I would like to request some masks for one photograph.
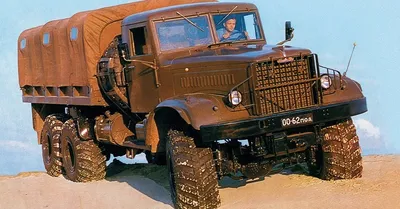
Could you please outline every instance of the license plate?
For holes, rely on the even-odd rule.
[[[281,121],[282,127],[290,127],[303,125],[312,123],[313,121],[313,116],[310,112],[309,114],[300,115],[291,117],[282,118]]]

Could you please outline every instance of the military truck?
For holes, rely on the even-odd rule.
[[[225,177],[253,179],[270,174],[275,165],[307,164],[311,175],[328,180],[357,178],[362,176],[362,159],[358,136],[351,117],[367,111],[367,104],[360,84],[337,70],[323,67],[319,63],[317,54],[307,49],[286,45],[293,37],[293,29],[287,21],[284,41],[276,44],[267,44],[258,8],[252,3],[225,3],[210,1],[174,0],[156,1],[137,2],[78,13],[69,18],[49,22],[44,25],[23,31],[18,40],[19,85],[22,91],[23,102],[31,103],[33,126],[42,147],[43,160],[47,173],[52,176],[65,175],[70,181],[83,182],[104,179],[106,171],[106,161],[112,155],[133,158],[140,153],[145,153],[148,162],[168,166],[172,200],[177,208],[215,208],[219,206],[218,179]]]

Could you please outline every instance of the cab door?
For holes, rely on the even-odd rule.
[[[143,23],[144,24],[137,24],[129,26],[125,32],[128,34],[129,40],[123,40],[129,42],[130,52],[130,57],[131,63],[126,68],[126,75],[129,92],[128,92],[130,104],[132,112],[141,112],[143,113],[152,111],[159,102],[159,96],[157,72],[152,66],[155,66],[155,62],[148,30],[147,24]]]

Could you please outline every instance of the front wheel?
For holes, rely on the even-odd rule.
[[[220,204],[220,200],[218,188],[218,183],[215,166],[211,149],[207,148],[196,148],[193,138],[186,136],[181,132],[175,131],[169,131],[167,144],[166,148],[167,152],[166,160],[169,173],[169,180],[172,199],[176,208],[217,208]]]
[[[320,148],[317,151],[318,163],[317,167],[311,167],[309,171],[318,176],[322,179],[327,180],[348,179],[352,179],[361,177],[363,168],[362,163],[361,149],[359,143],[359,139],[357,135],[355,126],[350,118],[337,124],[323,128],[321,131],[323,138]]]

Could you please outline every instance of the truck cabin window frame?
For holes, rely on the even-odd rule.
[[[257,40],[264,40],[263,34],[261,30],[260,22],[258,19],[258,14],[254,11],[250,11],[248,12],[226,13],[222,13],[212,14],[212,18],[213,22],[216,32],[217,38],[217,42],[226,42],[231,41],[236,42],[240,41]]]
[[[148,43],[148,35],[146,26],[142,26],[140,27],[134,27],[129,29],[131,42],[131,49],[132,53],[131,56],[140,56],[149,55],[153,52],[151,52],[151,48]]]
[[[185,16],[188,20],[184,18],[177,18],[169,20],[161,21],[154,20],[157,37],[158,47],[161,52],[183,49],[185,49],[202,46],[207,46],[213,43],[213,38],[211,29],[209,19],[207,15],[203,15],[197,16]]]

